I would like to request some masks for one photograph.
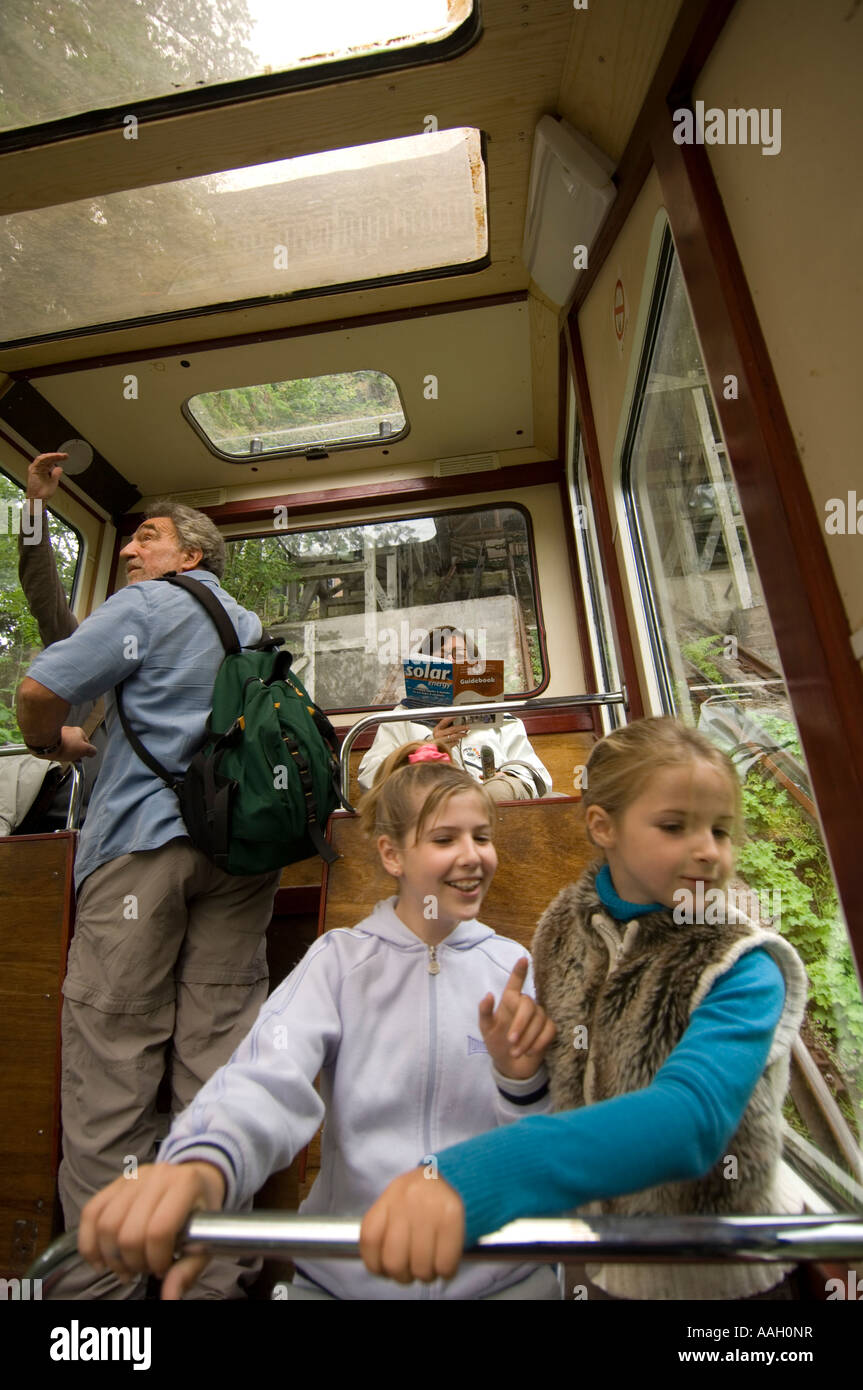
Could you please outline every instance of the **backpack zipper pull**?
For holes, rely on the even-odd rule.
[[[428,972],[432,975],[437,975],[440,971],[440,965],[437,959],[435,945],[429,945],[428,948],[430,957],[428,967]]]

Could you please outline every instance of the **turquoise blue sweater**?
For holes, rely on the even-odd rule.
[[[694,1179],[704,1174],[722,1157],[766,1064],[774,1033],[784,1005],[785,987],[781,971],[765,950],[747,952],[720,978],[693,1013],[688,1029],[650,1085],[645,1089],[573,1111],[527,1119],[454,1146],[438,1154],[438,1172],[460,1193],[466,1210],[466,1245],[518,1217],[561,1214],[594,1199],[608,1198],[673,1181]],[[620,921],[657,910],[658,905],[626,904],[616,896],[606,865],[596,879],[603,905]]]

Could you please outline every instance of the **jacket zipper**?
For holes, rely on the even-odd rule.
[[[437,1008],[436,991],[432,978],[429,982],[429,1041],[426,1098],[423,1131],[424,1154],[431,1154],[431,1124],[436,1078],[437,1024]],[[429,958],[427,965],[428,974],[433,977],[441,973],[435,945],[428,945]],[[421,1301],[435,1297],[430,1286],[423,1286],[421,1293]]]

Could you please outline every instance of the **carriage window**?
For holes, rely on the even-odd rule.
[[[271,303],[285,297],[477,268],[486,262],[488,249],[484,155],[479,130],[464,128],[438,131],[84,199],[74,203],[16,214],[0,220],[0,242],[6,266],[3,339],[20,343],[92,329],[174,317],[236,304]]]
[[[244,605],[256,611],[267,629],[284,637],[299,676],[317,702],[327,711],[396,705],[405,695],[403,663],[415,649],[423,633],[436,628],[457,627],[472,641],[480,659],[503,660],[505,692],[527,694],[542,683],[543,669],[534,585],[533,547],[528,520],[520,508],[508,507],[443,512],[432,516],[301,532],[272,532],[268,535],[229,541],[224,585]]]
[[[779,929],[799,951],[810,978],[810,1000],[799,1053],[793,1063],[787,1149],[798,1161],[796,1167],[816,1176],[832,1201],[859,1206],[863,1193],[863,1003],[777,652],[698,344],[680,269],[668,233],[660,257],[653,308],[623,459],[623,487],[633,553],[638,568],[657,678],[666,710],[697,726],[733,756],[742,778],[747,839],[737,854],[737,878],[731,884],[747,914]]]
[[[15,697],[17,688],[29,665],[41,649],[38,625],[30,612],[18,579],[18,534],[21,529],[21,504],[25,490],[0,471],[0,745],[22,743],[15,716]],[[71,601],[82,547],[80,534],[49,511],[47,515],[48,531],[66,597]],[[29,538],[36,544],[40,534],[37,517],[32,527],[24,529],[25,544]]]
[[[396,383],[385,372],[362,370],[347,373],[236,388],[193,396],[183,409],[210,448],[218,455],[240,461],[263,455],[281,456],[313,450],[329,450],[397,440],[407,434],[407,423]]]
[[[343,75],[376,70],[375,56],[414,49],[415,60],[431,61],[458,29],[472,29],[473,0],[317,0],[311,5],[272,0],[177,0],[168,5],[151,0],[76,0],[75,4],[37,6],[9,0],[3,11],[0,86],[5,99],[0,118],[0,129],[8,130],[123,104],[123,110],[135,112],[143,102],[244,80],[294,72],[300,80],[319,77],[321,66],[349,64]]]

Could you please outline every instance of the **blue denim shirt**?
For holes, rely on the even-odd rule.
[[[73,705],[106,694],[107,748],[79,840],[75,871],[76,887],[97,868],[123,854],[154,849],[186,834],[175,794],[141,762],[128,743],[118,719],[112,688],[124,680],[124,707],[130,723],[146,747],[170,771],[183,772],[203,742],[214,680],[224,654],[214,623],[196,600],[176,587],[155,581],[140,581],[109,597],[70,637],[51,646],[37,657],[27,675]],[[244,646],[259,640],[262,630],[258,616],[238,606],[209,571],[195,569],[190,576],[209,587],[224,606]]]

